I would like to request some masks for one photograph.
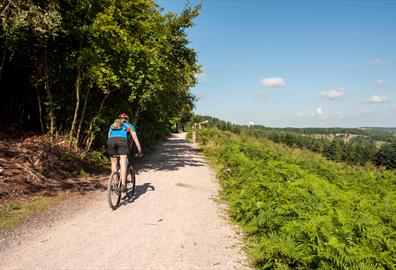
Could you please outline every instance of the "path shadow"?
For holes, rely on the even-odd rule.
[[[144,194],[149,191],[155,191],[155,187],[150,183],[145,183],[142,185],[136,185],[135,191],[133,195],[131,196],[128,195],[122,198],[122,201],[119,206],[129,204],[134,202],[138,199]]]
[[[157,148],[155,152],[147,156],[143,161],[136,164],[139,171],[153,170],[168,171],[178,170],[179,168],[189,166],[204,166],[204,164],[200,158],[198,154],[200,150],[187,143],[184,139],[180,139],[177,135],[174,135],[167,140],[167,141]]]

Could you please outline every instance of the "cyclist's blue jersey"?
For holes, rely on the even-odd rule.
[[[126,139],[127,139],[129,131],[136,132],[136,130],[134,126],[131,123],[127,122],[122,125],[121,129],[113,129],[113,124],[109,127],[108,136],[108,138],[117,137],[122,137]]]

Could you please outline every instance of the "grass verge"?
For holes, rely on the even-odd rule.
[[[37,213],[57,204],[61,199],[58,197],[54,197],[36,196],[38,197],[31,198],[26,201],[11,202],[7,202],[0,210],[0,230],[11,229],[16,227],[22,223],[23,221]]]

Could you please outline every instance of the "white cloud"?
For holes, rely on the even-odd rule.
[[[303,117],[303,113],[299,112],[295,114],[297,117]]]
[[[312,112],[312,117],[316,117],[314,118],[321,120],[325,120],[330,119],[336,117],[336,115],[334,114],[328,113],[324,111],[322,107],[317,107],[313,113]]]
[[[378,95],[374,95],[370,98],[369,103],[383,103],[387,101],[387,97],[383,95],[382,96]]]
[[[332,99],[330,100],[335,100],[343,98],[344,94],[341,88],[337,89],[334,89],[320,92],[320,96],[323,98]]]
[[[285,86],[285,81],[280,77],[268,77],[270,78],[265,78],[261,79],[261,85],[264,87],[274,87]]]
[[[378,86],[380,86],[384,84],[384,80],[380,79],[377,79],[373,81],[374,84]]]
[[[342,121],[343,119],[347,119],[351,116],[349,114],[344,112],[338,111],[332,111],[334,112],[324,110],[322,107],[318,107],[309,115],[307,114],[303,115],[307,117],[311,116],[312,118],[310,119],[314,119],[322,121],[331,120],[338,120]]]
[[[378,58],[373,58],[375,59],[372,59],[371,63],[376,65],[381,64],[385,63],[384,62],[382,59]]]

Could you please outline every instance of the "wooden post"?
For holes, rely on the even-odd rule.
[[[194,130],[192,133],[192,142],[195,143],[196,143],[196,133]]]

